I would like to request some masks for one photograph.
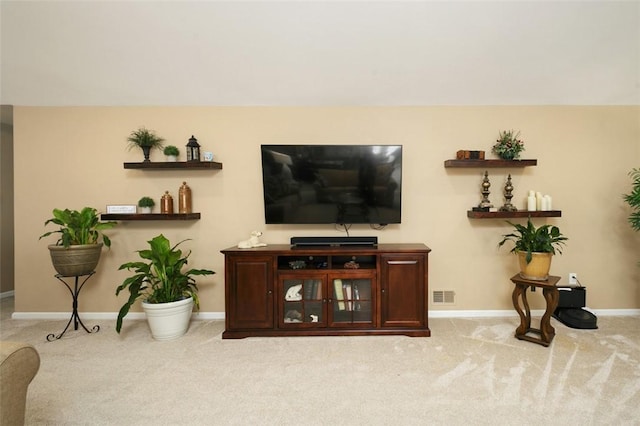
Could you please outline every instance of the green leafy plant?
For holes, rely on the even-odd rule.
[[[216,272],[205,269],[190,269],[183,272],[182,268],[186,266],[190,251],[184,255],[177,247],[186,240],[181,241],[172,247],[169,240],[161,234],[148,241],[150,249],[136,251],[140,257],[148,262],[140,261],[128,262],[121,265],[119,270],[127,269],[135,274],[125,279],[121,285],[117,287],[116,296],[125,289],[129,290],[129,298],[119,311],[115,331],[120,332],[123,319],[128,313],[131,307],[138,299],[142,299],[149,303],[165,303],[178,301],[189,297],[193,297],[195,309],[199,309],[199,300],[197,294],[197,288],[195,280],[192,276],[199,275],[212,275]]]
[[[514,246],[510,252],[515,253],[519,251],[527,253],[525,258],[528,265],[531,261],[533,252],[539,252],[557,254],[562,254],[562,247],[569,238],[562,235],[558,227],[546,224],[536,228],[529,217],[527,226],[525,226],[507,221],[510,225],[514,227],[514,232],[503,235],[503,239],[499,242],[499,247],[503,246],[507,241],[514,243]]]
[[[101,222],[97,210],[90,207],[84,207],[81,211],[66,209],[62,210],[58,209],[53,209],[53,218],[48,219],[45,223],[45,226],[51,223],[61,226],[58,230],[47,232],[39,237],[40,239],[56,233],[61,234],[55,245],[61,245],[67,248],[72,245],[98,244],[100,238],[106,247],[111,247],[111,240],[101,231],[112,228],[118,223],[114,221]]]
[[[164,148],[163,153],[168,156],[178,156],[179,154],[179,150],[176,146],[172,145],[169,145]]]
[[[142,127],[132,132],[127,139],[129,143],[129,149],[146,147],[151,148],[156,148],[161,149],[163,146],[164,139],[156,135],[153,131],[149,130],[144,127]]]
[[[623,196],[625,201],[627,202],[632,209],[632,212],[628,219],[631,226],[635,231],[640,231],[640,168],[634,168],[629,174],[633,181],[632,191],[630,193]]]
[[[155,205],[155,201],[151,198],[147,196],[143,196],[145,197],[140,198],[138,202],[138,206],[141,207],[154,207]]]
[[[509,160],[518,159],[521,152],[525,150],[523,141],[519,139],[520,131],[516,132],[513,130],[499,132],[499,136],[492,148],[493,152],[503,159]]]

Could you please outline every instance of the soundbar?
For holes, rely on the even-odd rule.
[[[378,238],[374,236],[372,237],[357,237],[291,237],[291,246],[297,247],[306,246],[376,246],[378,243]]]

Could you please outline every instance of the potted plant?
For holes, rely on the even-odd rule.
[[[515,243],[510,252],[517,254],[521,271],[520,277],[527,279],[544,281],[548,279],[552,256],[557,253],[562,255],[562,247],[569,238],[562,235],[558,227],[546,224],[536,228],[529,217],[527,226],[506,222],[514,227],[514,232],[503,235],[503,239],[499,242],[499,247],[504,245],[508,241]]]
[[[164,148],[163,152],[169,162],[176,162],[179,155],[179,150],[176,146],[172,145],[169,145]]]
[[[138,200],[138,207],[142,208],[141,209],[141,213],[143,213],[148,214],[152,212],[152,209],[155,205],[155,201],[151,198],[147,196],[144,196]]]
[[[629,174],[633,181],[632,191],[628,194],[624,194],[624,199],[629,205],[632,209],[632,212],[628,219],[631,226],[635,231],[640,231],[640,168],[634,168]]]
[[[66,209],[53,209],[53,217],[45,221],[45,226],[51,223],[61,226],[58,230],[47,232],[39,237],[40,239],[56,233],[61,234],[56,243],[48,246],[54,268],[62,276],[74,276],[87,275],[94,271],[98,263],[103,245],[109,247],[111,246],[111,240],[102,231],[113,227],[118,223],[114,221],[101,222],[97,210],[90,207],[84,207],[81,211]]]
[[[523,141],[519,139],[520,131],[516,132],[512,129],[507,131],[500,131],[499,136],[492,148],[492,151],[502,159],[509,160],[514,160],[519,158],[521,152],[525,150]]]
[[[629,176],[633,179],[633,184],[632,189],[630,193],[623,196],[627,204],[632,208],[632,212],[629,217],[628,220],[633,230],[640,231],[640,168],[634,168],[629,172]],[[640,262],[637,264],[640,265]]]
[[[135,274],[125,279],[121,285],[117,287],[116,296],[125,289],[129,290],[129,297],[118,313],[116,331],[120,333],[123,319],[128,313],[132,305],[140,298],[153,336],[156,340],[168,340],[176,338],[184,334],[187,329],[193,308],[198,309],[199,305],[196,282],[193,276],[200,275],[211,275],[216,272],[205,269],[191,269],[183,271],[191,251],[185,254],[177,247],[186,240],[181,241],[173,246],[165,236],[161,234],[148,241],[150,248],[137,251],[139,255],[145,261],[135,261],[122,264],[118,270],[127,269]]]
[[[129,150],[135,148],[141,148],[143,152],[145,162],[149,162],[150,151],[154,148],[161,149],[163,146],[164,139],[158,136],[152,131],[142,127],[131,132],[127,140],[129,143]]]

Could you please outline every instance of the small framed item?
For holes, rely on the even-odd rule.
[[[463,150],[458,150],[456,156],[456,158],[461,160],[466,159],[473,159],[484,160],[485,158],[485,151]]]
[[[106,208],[106,213],[109,214],[135,214],[136,212],[136,206],[135,204],[133,205],[107,205]]]

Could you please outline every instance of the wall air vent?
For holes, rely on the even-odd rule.
[[[432,296],[433,304],[455,304],[455,292],[451,290],[433,290]]]

